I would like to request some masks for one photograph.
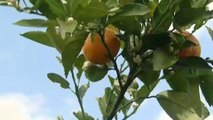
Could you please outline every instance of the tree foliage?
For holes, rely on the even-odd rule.
[[[169,116],[175,120],[202,120],[209,116],[208,110],[200,99],[200,95],[203,94],[209,106],[213,106],[213,73],[212,69],[213,65],[213,61],[209,58],[193,57],[179,58],[177,54],[183,48],[194,44],[187,42],[186,37],[176,33],[192,28],[192,33],[197,30],[213,17],[213,11],[209,10],[208,6],[213,0],[31,0],[27,1],[23,0],[0,0],[0,5],[10,6],[21,12],[38,15],[39,17],[35,19],[23,19],[14,24],[26,27],[34,27],[45,28],[45,31],[29,31],[20,35],[33,41],[56,49],[60,54],[59,60],[64,68],[64,77],[55,73],[49,73],[48,78],[53,82],[59,83],[62,88],[71,90],[76,96],[82,110],[73,114],[78,120],[94,120],[96,116],[92,116],[84,110],[83,99],[90,86],[90,82],[97,82],[108,76],[108,80],[111,85],[105,89],[104,95],[97,98],[97,101],[104,120],[121,119],[127,119],[133,115],[137,111],[144,100],[151,98],[157,99],[159,103]],[[119,39],[122,44],[119,55],[113,59],[111,56],[112,65],[96,65],[87,62],[81,51],[86,38],[89,33],[99,33],[103,38],[104,29],[110,26],[117,30]],[[163,91],[153,96],[149,95],[158,84],[162,80],[166,81],[172,89]],[[84,72],[88,82],[82,83],[81,78]],[[213,39],[213,30],[207,26],[210,35]],[[107,73],[112,70],[116,73],[115,77]],[[64,120],[60,115],[57,120]],[[71,76],[72,80],[67,80],[68,76]],[[71,83],[75,86],[73,88],[69,87]],[[198,91],[201,87],[201,92]]]

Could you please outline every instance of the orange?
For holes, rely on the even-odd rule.
[[[198,40],[195,36],[190,33],[186,31],[182,32],[181,34],[186,37],[186,39],[191,41],[195,44],[197,44],[192,46],[191,46],[187,48],[184,48],[179,51],[178,55],[180,58],[184,58],[192,56],[197,56],[199,57],[201,53],[201,48],[200,44]]]
[[[97,64],[103,65],[111,61],[110,56],[110,54],[108,52],[101,39],[101,36],[99,34],[95,34],[92,40],[92,37],[91,32],[87,37],[84,44],[83,48],[83,52],[86,59],[92,63]],[[120,42],[117,36],[116,35],[116,31],[115,31],[111,29],[105,29],[104,40],[109,49],[111,53],[112,57],[115,57],[117,54],[120,48]]]

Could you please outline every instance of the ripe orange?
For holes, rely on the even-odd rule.
[[[178,55],[180,58],[184,58],[192,56],[198,56],[199,57],[201,53],[201,48],[200,44],[198,40],[195,36],[190,33],[186,31],[182,32],[181,34],[186,37],[186,39],[191,41],[196,44],[195,46],[191,46],[187,48],[185,48],[179,51]]]
[[[83,52],[86,59],[92,63],[97,64],[103,65],[111,61],[110,56],[110,55],[104,45],[99,34],[94,35],[92,40],[91,32],[87,37],[84,44],[83,48]],[[106,30],[105,28],[105,32],[104,36],[105,38],[104,40],[106,44],[110,50],[112,56],[115,57],[117,54],[120,48],[120,42],[117,36],[116,35],[116,31],[107,28]]]

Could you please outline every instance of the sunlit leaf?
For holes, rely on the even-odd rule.
[[[197,8],[201,7],[205,4],[207,0],[190,0],[191,4],[191,5],[193,8]]]
[[[16,22],[15,24],[20,26],[33,27],[47,27],[47,25],[48,25],[50,21],[49,21],[42,19],[23,19],[21,20]]]
[[[27,32],[20,35],[24,37],[25,37],[31,40],[39,43],[50,47],[54,47],[48,37],[47,33],[46,32],[38,31],[30,31],[32,32]]]
[[[82,85],[79,89],[79,94],[81,99],[82,99],[90,86],[89,82],[86,84]]]
[[[89,113],[84,112],[84,115],[83,112],[79,111],[77,112],[73,112],[74,116],[79,120],[95,120],[93,117],[88,114]]]

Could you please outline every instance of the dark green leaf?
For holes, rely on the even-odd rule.
[[[128,33],[132,33],[137,35],[140,34],[142,28],[141,24],[138,20],[138,19],[131,17],[121,17],[124,18],[120,20],[113,23],[112,24],[117,27],[121,30],[122,30]]]
[[[149,8],[146,6],[141,4],[135,3],[131,3],[133,4],[129,4],[125,5],[122,9],[121,7],[121,11],[119,13],[118,12],[116,16],[118,17],[118,16],[122,17],[123,16],[142,16],[150,12]]]
[[[95,120],[93,117],[88,114],[89,113],[84,112],[84,116],[83,113],[80,111],[76,112],[73,112],[74,116],[79,120]]]
[[[76,60],[76,59],[79,54],[81,50],[83,45],[88,33],[86,32],[80,32],[78,33],[77,33],[70,38],[70,42],[67,44],[62,52],[62,63],[64,67],[65,72],[65,76],[67,76],[69,71],[72,69],[73,65]]]
[[[23,19],[21,20],[16,22],[15,24],[20,26],[33,27],[47,27],[48,25],[48,23],[49,21],[41,19]]]
[[[79,94],[81,99],[82,99],[90,86],[89,81],[87,84],[83,85],[79,88]]]
[[[48,73],[48,75],[47,75],[49,79],[53,82],[59,83],[61,87],[65,89],[69,89],[70,87],[69,86],[69,82],[59,75],[55,73]]]
[[[153,58],[153,69],[155,70],[159,70],[167,68],[172,66],[173,65],[179,60],[178,57],[168,53],[169,52],[162,50],[164,49],[158,49],[154,51]]]
[[[206,27],[208,31],[210,36],[211,36],[213,42],[213,31],[210,27]]]
[[[33,10],[38,10],[39,11],[45,16],[49,19],[53,19],[57,18],[57,15],[53,12],[55,11],[52,11],[48,3],[45,2],[47,1],[41,0],[29,0],[31,4],[32,3],[34,5],[32,9]]]
[[[181,92],[169,91],[165,91],[158,94],[158,101],[162,107],[171,118],[175,120],[201,120],[206,118],[209,114],[208,110],[206,108],[202,102],[199,103],[203,106],[202,107],[201,109],[200,107],[201,113],[196,113],[198,112],[194,109],[194,105],[195,105],[191,100],[187,93]],[[202,114],[201,115],[201,116],[198,115]]]
[[[65,10],[63,4],[61,0],[44,0],[49,7],[49,8],[51,11],[52,12],[58,16],[56,17],[65,18],[66,18],[66,14],[68,14],[66,10],[66,8]]]
[[[206,61],[199,57],[189,57],[185,59],[183,59],[176,64],[171,71],[164,71],[165,76],[168,72],[172,73],[167,78],[166,77],[167,81],[173,90],[186,92],[189,91],[191,83],[190,84],[190,80],[197,80],[193,82],[198,82],[200,76],[202,76],[211,71],[211,67],[206,63]]]
[[[168,31],[169,27],[170,27],[173,20],[174,14],[176,10],[176,9],[179,4],[181,0],[162,0],[160,4],[156,9],[154,13],[154,14],[153,18],[151,22],[152,26],[152,33],[159,33]]]
[[[197,8],[191,8],[189,4],[191,3],[187,3],[190,1],[183,1],[180,7],[180,10],[175,14],[174,19],[174,26],[177,27],[175,26],[186,27],[190,26],[195,23],[196,23],[196,21],[202,18],[206,13],[206,9],[205,7]]]
[[[196,78],[202,75],[204,75],[210,71],[212,70],[212,69],[205,60],[199,57],[189,57],[184,59],[183,59],[180,61],[179,62],[174,68],[176,70],[181,71],[179,72],[184,73],[184,76],[190,78]]]
[[[84,7],[85,6],[79,5],[76,9],[76,11],[73,16],[74,16],[75,19],[82,21],[89,22],[91,20],[97,19],[105,16],[108,14],[108,8],[103,2],[99,1],[91,1],[89,4]]]
[[[39,43],[50,47],[54,47],[48,37],[47,33],[46,32],[38,31],[30,31],[32,32],[27,32],[20,35],[24,37],[25,37],[31,40]]]
[[[155,71],[153,70],[153,66],[152,59],[147,59],[143,61],[142,70],[143,71],[139,74],[138,78],[139,77],[142,82],[146,85],[148,85],[157,80],[158,80],[160,73],[160,71]]]
[[[170,7],[170,6],[173,1],[174,0],[161,0],[158,6],[158,9],[160,13],[161,14],[165,13]]]
[[[200,78],[200,84],[202,92],[206,100],[211,107],[213,104],[213,91],[212,93],[213,89],[213,72],[208,72],[206,75],[200,76],[199,80]]]
[[[142,52],[145,52],[150,49],[153,50],[158,49],[160,47],[164,46],[168,46],[171,42],[171,38],[169,33],[167,32],[162,32],[164,33],[152,34],[144,35],[142,38],[143,42],[141,43],[143,43]]]

